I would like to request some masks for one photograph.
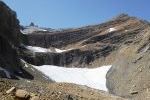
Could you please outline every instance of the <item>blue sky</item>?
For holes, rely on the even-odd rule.
[[[108,20],[117,15],[121,13],[126,13],[132,16],[136,16],[138,17],[149,21],[150,19],[150,10],[149,12],[150,6],[150,0],[4,0],[4,2],[17,12],[18,18],[21,21],[19,22],[23,25],[27,25],[31,23],[29,22],[33,22],[36,24],[40,26],[52,28],[66,28],[77,27],[101,23]]]

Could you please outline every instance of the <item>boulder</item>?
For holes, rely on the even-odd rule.
[[[15,96],[18,98],[26,99],[30,97],[30,96],[29,92],[26,91],[21,89],[17,89],[19,90],[16,90]]]

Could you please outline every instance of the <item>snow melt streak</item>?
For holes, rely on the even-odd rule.
[[[36,52],[48,52],[48,49],[47,49],[40,47],[27,46],[26,48],[29,50]]]
[[[106,75],[111,66],[111,65],[99,67],[100,68],[87,69],[89,68],[68,68],[55,66],[49,65],[45,65],[41,66],[33,66],[37,69],[46,75],[51,79],[57,82],[62,82],[73,83],[81,85],[85,85],[89,87],[102,90],[107,91],[106,82]]]
[[[40,47],[32,46],[26,46],[26,49],[30,50],[34,52],[54,52],[50,49]],[[61,53],[66,51],[73,50],[71,49],[63,50],[55,48],[54,51],[55,49],[56,53]]]

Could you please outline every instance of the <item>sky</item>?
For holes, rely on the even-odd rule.
[[[150,13],[149,9],[150,9],[149,3],[150,5],[150,0],[3,0],[8,6],[17,12],[17,15],[21,25],[28,25],[32,22],[33,22],[37,25],[42,27],[53,28],[57,29],[60,28],[72,28],[90,25],[98,24],[107,21],[116,16],[122,13],[125,13],[130,15],[131,16],[135,16],[142,19],[150,21]]]

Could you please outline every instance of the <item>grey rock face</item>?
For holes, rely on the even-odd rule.
[[[8,71],[11,77],[12,78],[16,78],[16,75],[19,76],[25,77],[25,76],[29,76],[31,75],[27,74],[24,76],[24,75],[17,72],[23,71],[22,72],[22,73],[26,73],[26,72],[22,70],[19,57],[18,54],[18,49],[20,45],[21,36],[19,22],[17,18],[16,17],[16,13],[13,11],[5,4],[1,1],[0,2],[0,13],[1,11],[0,16],[0,67],[1,69],[5,69],[6,71],[4,72]],[[8,75],[3,75],[5,74],[1,75],[0,76],[1,77],[5,77]]]
[[[75,49],[68,51],[60,53],[44,52],[45,53],[39,52],[32,52],[27,50],[23,50],[21,56],[24,59],[29,63],[33,64],[34,65],[51,65],[64,66],[68,66],[72,67],[70,66],[80,67],[84,67],[92,62],[96,59],[100,58],[101,57],[105,57],[110,54],[109,53],[113,51],[115,47],[109,45],[105,46],[99,47],[99,49],[93,50],[86,50],[84,51],[79,49]],[[105,53],[105,54],[103,53],[104,51]]]
[[[17,45],[18,47],[20,43],[19,36],[19,22],[16,18],[16,13],[11,10],[1,1],[0,2],[0,13],[1,11],[0,18],[0,66],[2,67],[6,67],[9,71],[9,69],[13,68],[14,70],[18,68],[16,67],[19,67],[19,63],[17,62],[19,62],[16,49],[17,47]]]
[[[127,46],[123,48],[120,52],[116,61],[113,65],[113,66],[107,74],[107,86],[110,92],[111,93],[124,97],[128,97],[132,98],[136,100],[141,100],[142,97],[142,100],[147,100],[148,94],[149,96],[150,78],[149,80],[150,74],[150,65],[149,61],[150,57],[149,45],[150,41],[149,42],[150,34],[150,28],[149,28],[144,31],[143,30],[143,34],[140,38],[140,39],[138,38],[140,41],[133,44]]]

